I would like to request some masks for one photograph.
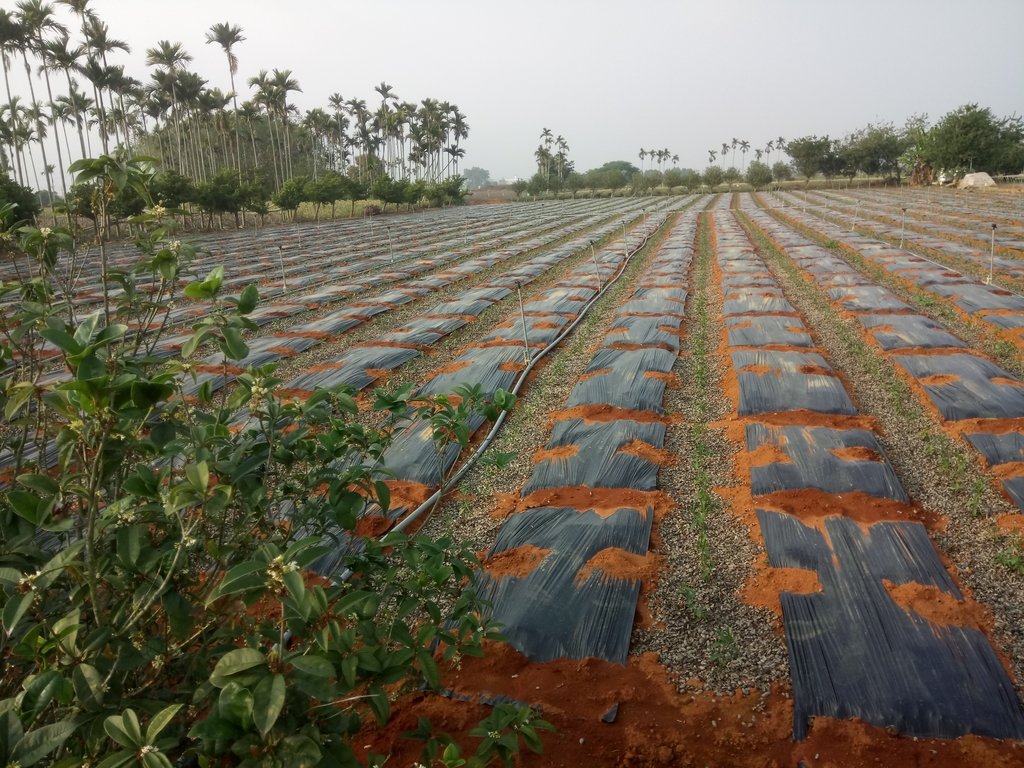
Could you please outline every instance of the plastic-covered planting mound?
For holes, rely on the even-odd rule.
[[[660,297],[655,293],[651,293],[641,299],[631,299],[618,307],[617,316],[624,316],[629,315],[662,318],[668,316],[683,317],[686,305],[671,298]]]
[[[985,321],[1004,329],[1009,330],[1015,330],[1024,328],[1024,312],[1017,314],[1002,314],[982,312],[980,315]]]
[[[762,289],[760,290],[745,290],[741,293],[731,294],[724,300],[722,310],[724,315],[730,316],[760,313],[795,314],[797,310],[782,296],[767,295],[763,292],[771,289]]]
[[[660,348],[629,350],[602,348],[595,353],[586,371],[587,377],[577,383],[570,394],[566,406],[570,408],[581,405],[604,404],[628,410],[663,412],[661,405],[666,384],[666,376],[671,370],[676,358],[676,354]]]
[[[777,286],[775,279],[769,274],[763,273],[751,273],[729,274],[723,276],[722,281],[723,287],[727,289],[745,287],[749,288],[766,287],[773,287]]]
[[[854,415],[857,411],[839,379],[831,374],[831,368],[819,354],[798,352],[753,350],[731,352],[739,388],[738,412],[740,416],[795,410],[807,410],[828,414]]]
[[[342,333],[361,324],[364,320],[360,317],[354,315],[350,309],[329,314],[302,324],[289,327],[291,332],[303,332],[333,335]]]
[[[657,304],[670,303],[685,304],[688,295],[686,288],[679,286],[648,285],[639,287],[631,296],[631,300],[637,301],[648,299]],[[683,282],[682,274],[678,272],[674,279]],[[657,282],[669,282],[669,279],[663,278]]]
[[[494,605],[493,618],[504,625],[503,633],[510,644],[532,661],[541,662],[561,658],[597,657],[621,664],[626,661],[641,578],[638,563],[646,551],[654,516],[653,510],[620,509],[608,517],[571,508],[542,507],[512,516],[503,526],[477,580],[481,596]],[[535,547],[547,553],[530,571],[503,575],[501,559],[513,559],[519,548]]]
[[[998,310],[1024,313],[1024,298],[995,287],[974,283],[976,284],[942,285],[932,286],[931,291],[944,298],[952,299],[959,308],[971,315],[984,311]]]
[[[429,395],[450,394],[462,384],[479,384],[485,393],[492,393],[498,389],[508,389],[513,383],[522,367],[526,366],[522,344],[514,346],[480,347],[470,348],[452,362],[451,370],[437,374],[420,390],[420,394]]]
[[[223,354],[219,352],[203,359],[202,364],[207,365],[219,365],[225,362],[231,367],[244,369],[250,366],[257,367],[289,357],[293,356],[319,343],[315,338],[303,337],[284,338],[270,336],[266,337],[258,337],[248,342],[249,354],[244,358],[237,360],[226,360]]]
[[[531,347],[539,345],[546,345],[553,341],[570,321],[568,318],[556,315],[546,317],[530,316],[525,317],[526,325],[526,337]],[[524,328],[522,318],[518,318],[494,330],[482,339],[483,342],[498,341],[505,341],[524,342]]]
[[[291,317],[307,310],[306,304],[290,303],[278,303],[265,305],[254,309],[248,316],[250,320],[261,326],[279,319]],[[206,312],[204,307],[203,314]]]
[[[395,347],[360,346],[350,348],[335,362],[314,366],[283,384],[283,389],[310,391],[318,387],[331,387],[346,384],[360,390],[372,384],[378,377],[369,371],[394,369],[420,354],[418,350]]]
[[[538,297],[524,303],[524,311],[529,314],[541,314],[545,315],[558,314],[573,316],[577,315],[591,298],[596,294],[598,290],[579,287],[555,287],[542,292]],[[606,281],[611,275],[610,270],[605,275]]]
[[[812,348],[813,342],[800,319],[794,317],[766,316],[739,316],[726,318],[726,325],[729,345],[733,347],[763,347],[773,345],[781,345]]]
[[[818,285],[823,288],[831,288],[875,285],[872,280],[858,273],[851,271],[837,271],[835,272],[823,272],[814,275],[815,280]]]
[[[885,351],[903,348],[965,348],[968,344],[951,334],[940,324],[929,317],[913,314],[902,315],[882,314],[867,314],[856,317],[859,321]]]
[[[450,444],[442,455],[433,441],[430,425],[425,424],[411,424],[407,427],[396,431],[394,440],[385,453],[383,463],[400,481],[418,483],[434,488],[439,486],[446,472],[456,461],[460,452],[458,444]],[[481,425],[482,418],[475,416],[470,419],[470,427],[473,431]]]
[[[856,492],[906,502],[908,498],[873,433],[866,430],[839,430],[830,428],[793,426],[773,427],[751,423],[746,428],[746,446],[751,455],[751,487],[754,495],[767,495],[778,491],[814,488],[832,494]]]
[[[589,424],[579,419],[556,422],[549,442],[535,460],[534,471],[521,492],[524,497],[540,489],[585,486],[591,488],[626,488],[638,490],[655,490],[659,464],[644,455],[654,454],[664,445],[665,427],[662,423],[643,423],[625,420]]]
[[[660,345],[678,351],[680,347],[680,336],[682,321],[679,317],[668,317],[632,316],[626,315],[615,320],[600,346],[607,347],[626,344],[651,346]],[[656,311],[656,307],[652,307],[652,312]]]
[[[1024,417],[1024,383],[1017,380],[1009,373],[988,360],[971,354],[959,353],[947,355],[928,355],[924,356],[896,355],[891,359],[918,382],[942,417],[947,420]]]
[[[916,523],[876,523],[865,531],[855,522],[838,516],[825,519],[825,532],[804,526],[797,518],[781,513],[757,510],[771,567],[808,569],[816,573],[823,590],[813,594],[782,593],[781,602],[794,691],[794,737],[799,740],[807,735],[809,718],[820,716],[842,719],[855,718],[914,737],[953,738],[969,733],[1000,738],[1024,738],[1024,718],[1011,681],[982,631],[955,623],[955,609],[949,623],[932,623],[918,613],[897,604],[883,580],[897,586],[909,584],[936,600],[955,603],[963,598],[943,566],[923,526]]]
[[[840,287],[827,289],[828,297],[845,309],[855,312],[875,312],[913,310],[909,305],[895,297],[889,290],[876,285]]]
[[[431,314],[442,315],[478,316],[500,299],[492,298],[488,295],[481,296],[475,292],[470,292],[458,298],[438,305],[430,310]],[[507,289],[488,289],[492,291],[503,291],[505,297],[511,292]]]
[[[385,333],[379,336],[377,341],[388,344],[413,345],[419,347],[424,347],[434,344],[449,333],[449,331],[435,328],[420,327],[422,328],[405,328]]]
[[[1024,435],[1020,432],[1009,432],[1000,434],[984,433],[973,433],[964,435],[984,457],[990,466],[997,469],[997,474],[1004,474],[999,468],[1008,469],[1007,465],[1015,465],[1020,470],[1009,476],[1001,478],[1005,490],[1018,509],[1024,512]]]

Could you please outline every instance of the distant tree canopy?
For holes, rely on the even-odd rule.
[[[1000,119],[994,116],[989,108],[981,108],[976,104],[967,104],[945,115],[938,123],[925,133],[919,150],[921,158],[933,168],[948,170],[959,176],[970,170],[982,170],[997,174],[1024,173],[1024,121],[1016,115]]]
[[[488,186],[491,182],[490,172],[485,169],[477,167],[471,167],[463,171],[463,175],[466,181],[467,190],[473,190]]]
[[[14,221],[30,221],[40,212],[40,202],[38,198],[31,190],[15,181],[5,174],[0,174],[0,209],[9,204],[14,204],[15,208],[11,215]]]

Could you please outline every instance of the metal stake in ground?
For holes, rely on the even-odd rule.
[[[283,257],[284,246],[279,244],[279,260],[281,272],[283,288],[283,291],[287,292],[288,290]]]
[[[391,264],[394,264],[395,259],[394,256],[393,242],[392,237],[390,225],[386,228],[388,237],[389,244],[390,258]]]
[[[902,207],[901,233],[899,247],[902,249],[904,245],[905,223],[906,219],[907,207]]]
[[[515,285],[517,292],[523,330],[524,346],[524,356],[526,364],[529,365],[531,361],[530,346],[528,335],[527,322],[526,320],[520,282],[516,280]]]
[[[997,228],[997,224],[991,223],[991,230],[990,253],[990,269],[987,282],[989,284],[993,284],[994,262],[994,242],[995,232]]]
[[[852,225],[851,224],[850,232],[853,233],[858,222],[860,201],[858,197],[855,209],[855,213]]]
[[[603,291],[603,282],[599,264],[598,260],[597,260],[593,242],[591,242],[590,246],[592,254],[592,258],[594,263],[596,272],[599,289],[599,291]]]

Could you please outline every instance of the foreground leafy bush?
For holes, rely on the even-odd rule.
[[[159,205],[137,216],[139,260],[127,270],[102,264],[111,290],[101,311],[83,313],[69,301],[82,254],[69,232],[25,226],[4,232],[23,279],[1,284],[0,353],[4,440],[14,464],[0,496],[0,765],[119,766],[221,765],[300,766],[356,764],[351,739],[369,719],[386,723],[393,699],[414,688],[440,685],[440,665],[481,653],[482,640],[497,636],[468,580],[476,560],[471,551],[452,542],[393,534],[380,542],[356,534],[361,514],[389,507],[388,474],[380,462],[394,428],[409,419],[424,419],[441,451],[448,442],[469,443],[466,420],[475,412],[493,419],[512,397],[483,398],[478,388],[464,388],[458,398],[412,399],[408,390],[375,396],[376,428],[364,425],[351,392],[323,389],[302,403],[283,399],[272,366],[248,371],[215,395],[207,383],[190,399],[181,386],[198,373],[182,359],[166,360],[154,354],[174,302],[204,299],[210,306],[182,346],[186,358],[202,344],[221,350],[224,367],[249,353],[242,333],[256,327],[247,317],[259,301],[256,286],[225,297],[221,267],[199,279],[189,271],[194,249],[173,239]],[[148,168],[120,157],[105,157],[79,166],[101,208],[129,185],[148,198]],[[538,749],[530,713],[497,709],[473,763],[513,754],[524,726],[528,748]],[[346,564],[353,577],[341,583],[317,575],[314,564]],[[458,746],[447,744],[444,761],[461,765]],[[430,737],[426,755],[451,740]]]

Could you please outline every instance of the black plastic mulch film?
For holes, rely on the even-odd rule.
[[[990,361],[970,351],[967,344],[931,318],[901,308],[902,302],[888,293],[890,310],[871,313],[852,307],[853,314],[886,352],[900,352],[891,356],[892,361],[915,379],[944,420],[1018,418],[1024,389],[1015,377]],[[1013,330],[1024,326],[1024,312],[1016,314],[1008,307],[1021,306],[1022,299],[994,286],[980,284],[969,277],[904,251],[862,238],[856,238],[859,250],[884,266],[939,296],[956,299],[961,308],[1000,328]],[[834,253],[816,245],[757,210],[748,210],[750,214],[779,241],[787,243],[787,253],[824,288],[823,273],[835,275],[835,279],[850,282],[861,276]],[[1015,474],[998,478],[1009,500],[1024,513],[1024,476]],[[951,350],[949,355],[914,355],[915,350]],[[875,284],[873,295],[886,302],[887,290]],[[1008,438],[1024,440],[1024,434],[1018,431],[1006,433]],[[991,466],[999,464],[979,448]],[[982,307],[1001,307],[990,311],[998,314],[986,314]]]
[[[640,586],[639,579],[612,577],[598,566],[580,572],[597,553],[645,555],[648,545],[654,510],[623,508],[608,514],[582,508],[540,507],[513,514],[502,527],[488,558],[529,545],[543,550],[544,558],[526,575],[493,575],[483,570],[477,580],[483,596],[493,602],[494,617],[505,625],[502,633],[530,660],[597,657],[618,663],[625,663]],[[538,490],[563,488],[647,491],[656,488],[657,465],[642,456],[645,450],[664,447],[665,425],[624,418],[598,423],[572,418],[557,422],[542,457],[522,491],[523,498]],[[664,389],[663,378],[646,377],[646,373],[664,374],[670,371],[677,354],[657,346],[636,349],[598,348],[587,371],[592,374],[577,384],[565,406],[604,404],[627,409],[660,412]],[[635,329],[658,345],[672,343],[648,324],[632,325],[630,317],[658,318],[659,308],[669,309],[661,324],[677,328],[676,317],[682,314],[686,274],[691,258],[697,215],[691,211],[684,212],[658,251],[639,288],[618,310],[611,329]],[[613,332],[605,337],[605,343],[624,342],[624,334]]]
[[[808,569],[817,574],[821,590],[810,594],[781,593],[783,621],[794,688],[794,738],[805,738],[812,717],[856,718],[909,735],[947,739],[969,733],[1019,739],[1024,733],[1024,716],[1013,685],[986,637],[975,628],[934,623],[895,602],[886,585],[915,584],[940,590],[955,600],[962,599],[921,523],[883,522],[865,527],[842,515],[830,515],[820,524],[824,530],[804,525],[796,516],[772,509],[758,509],[758,517],[771,567]],[[903,502],[907,497],[873,434],[865,430],[842,430],[808,426],[774,427],[748,422],[747,449],[775,459],[750,468],[754,499],[779,491],[815,489],[838,499],[854,491]],[[835,255],[807,243],[758,210],[746,211],[778,241],[796,244],[794,260],[802,267],[831,263]],[[808,388],[778,390],[771,399],[774,411],[790,411],[808,407]],[[734,219],[724,212],[718,218],[718,242],[739,246],[747,241]],[[731,353],[741,384],[741,416],[743,405],[743,365],[765,364],[745,351]],[[832,267],[814,270],[814,275],[838,274],[850,267],[832,263]],[[719,256],[723,274],[729,274],[729,259]],[[750,255],[742,255],[745,271],[749,266]],[[762,378],[776,378],[761,371]]]
[[[768,350],[742,350],[731,353],[739,388],[739,412],[741,416],[789,410],[808,410],[826,414],[854,415],[856,409],[838,378],[834,376],[825,360],[818,353]]]
[[[777,491],[813,488],[832,494],[860,492],[878,497],[907,501],[907,496],[873,433],[866,430],[839,430],[822,427],[789,426],[773,427],[760,424],[749,424],[746,428],[746,447],[751,453],[766,444],[780,451],[780,460],[751,468],[751,485],[754,496],[771,494]]]
[[[1024,417],[1024,386],[1013,380],[1012,375],[990,361],[972,354],[961,353],[946,355],[895,355],[893,360],[915,378],[944,419],[954,421],[965,419],[1000,419]]]
[[[887,351],[903,348],[967,348],[966,342],[951,334],[941,325],[929,317],[915,314],[866,314],[857,316],[858,321],[868,330],[882,348]]]
[[[782,608],[794,690],[794,736],[801,740],[806,734],[809,717],[857,718],[908,735],[949,739],[968,733],[1004,738],[1024,738],[1024,718],[1012,684],[986,637],[975,628],[934,624],[896,604],[882,580],[898,585],[912,583],[934,587],[959,600],[961,596],[941,564],[923,526],[915,523],[876,523],[865,533],[855,521],[836,516],[826,518],[824,532],[805,526],[789,514],[757,511],[771,567],[812,569],[818,576],[822,592],[811,594],[782,593]]]

